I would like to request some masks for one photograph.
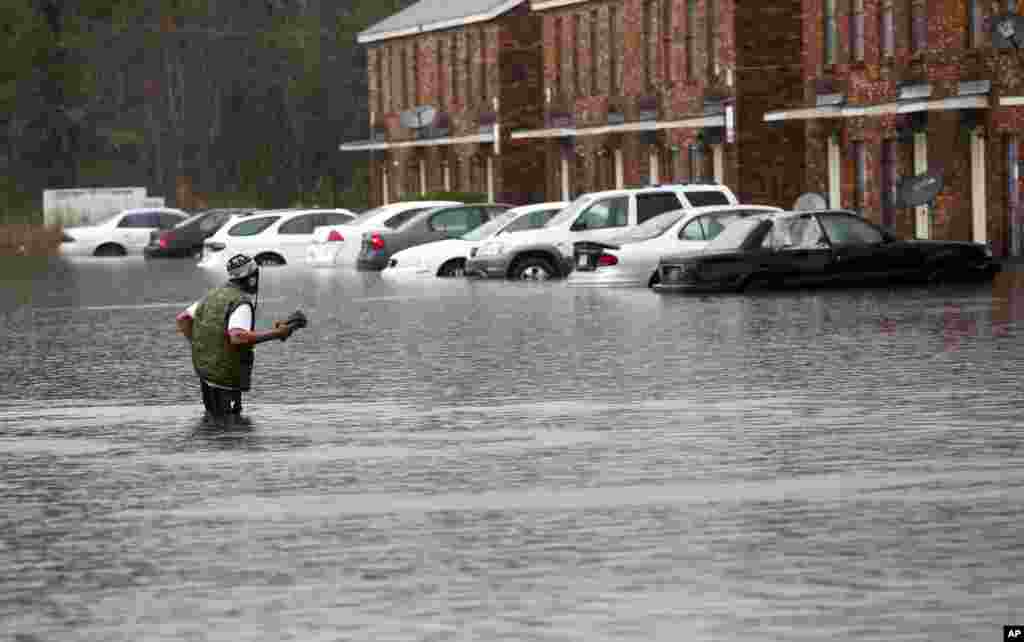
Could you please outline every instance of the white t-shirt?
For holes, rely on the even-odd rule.
[[[228,320],[227,331],[237,329],[249,331],[253,328],[253,307],[251,303],[247,302],[243,302],[234,310]],[[185,310],[189,317],[194,318],[198,305],[201,301],[196,301]]]

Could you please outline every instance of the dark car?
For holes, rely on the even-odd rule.
[[[391,256],[398,251],[414,246],[439,240],[459,238],[511,208],[510,205],[494,203],[479,203],[441,206],[416,213],[392,228],[382,225],[378,228],[363,231],[361,248],[356,259],[356,269],[366,271],[383,270],[388,264]]]
[[[699,252],[661,257],[658,269],[659,283],[653,286],[658,291],[687,291],[694,292],[739,291],[747,289],[825,286],[853,286],[932,281],[988,279],[1000,270],[988,247],[981,243],[919,240],[901,240],[852,212],[840,210],[785,212],[752,216],[730,224]]]
[[[204,241],[221,227],[231,216],[247,214],[258,210],[242,208],[223,208],[203,211],[192,216],[168,230],[153,232],[147,246],[142,250],[147,258],[195,257],[201,254]]]

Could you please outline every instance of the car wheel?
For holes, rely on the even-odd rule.
[[[442,265],[437,274],[438,277],[461,277],[465,276],[465,259],[454,259],[448,261]]]
[[[126,251],[124,247],[115,243],[105,243],[96,248],[94,252],[94,256],[99,257],[113,257],[124,256],[126,255]]]
[[[544,281],[554,278],[556,274],[549,260],[545,258],[537,256],[531,256],[518,260],[511,272],[511,278],[515,280],[521,280]]]
[[[284,259],[278,255],[274,254],[261,254],[256,256],[254,260],[260,267],[267,266],[273,267],[282,266],[286,263]]]

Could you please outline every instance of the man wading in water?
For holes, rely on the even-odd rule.
[[[204,406],[209,414],[217,418],[241,413],[241,392],[249,390],[254,357],[253,346],[271,340],[284,340],[290,337],[294,328],[285,321],[275,321],[273,330],[255,331],[255,311],[259,280],[259,268],[253,259],[243,254],[237,254],[227,262],[228,283],[212,290],[202,299],[194,303],[176,317],[178,331],[191,341],[193,364],[201,383]]]

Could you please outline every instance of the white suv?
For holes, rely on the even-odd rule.
[[[467,275],[532,280],[542,280],[567,276],[573,269],[573,243],[577,241],[606,241],[628,229],[664,212],[680,209],[713,205],[735,205],[739,201],[728,187],[715,183],[689,183],[603,191],[581,195],[540,229],[511,233],[485,242],[471,249],[465,270]]]

